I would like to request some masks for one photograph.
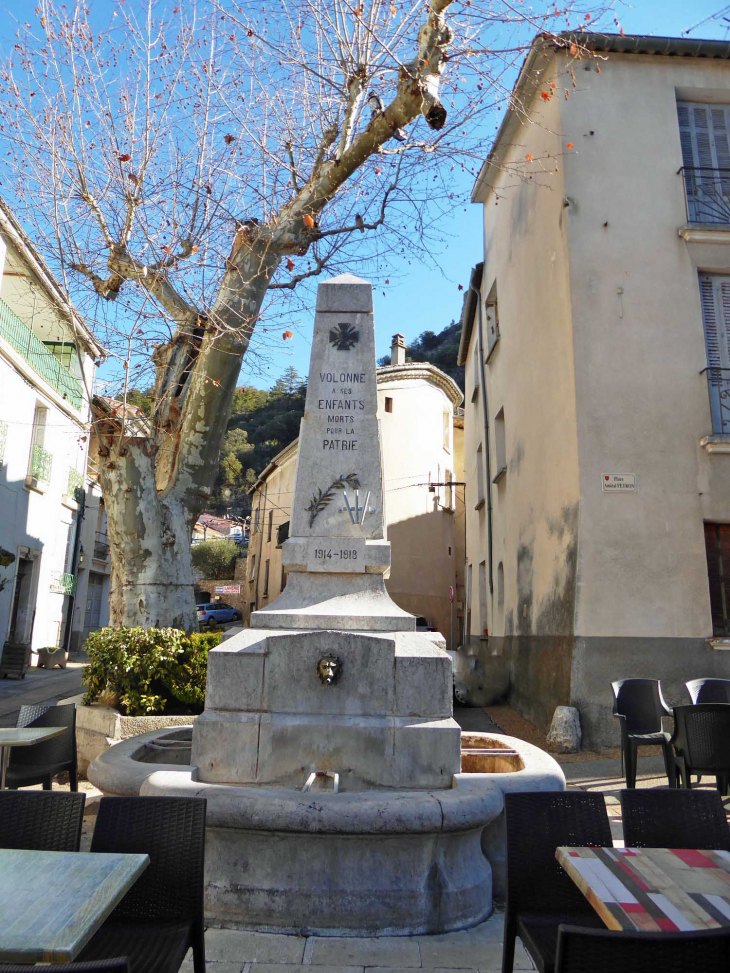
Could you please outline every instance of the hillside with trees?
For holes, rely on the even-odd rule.
[[[457,356],[461,333],[461,324],[459,320],[450,324],[437,334],[429,330],[424,331],[410,344],[406,348],[406,362],[428,362],[436,366],[451,377],[464,392],[464,366],[457,366]],[[378,359],[378,364],[382,366],[391,364],[390,354]]]

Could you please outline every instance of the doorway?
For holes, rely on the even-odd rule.
[[[99,629],[104,579],[105,575],[95,572],[90,572],[87,589],[85,618],[84,620],[83,639],[85,640],[90,633]]]
[[[25,644],[30,642],[31,636],[34,611],[33,600],[33,560],[21,556],[18,561],[12,605],[10,626],[8,636],[8,642]]]

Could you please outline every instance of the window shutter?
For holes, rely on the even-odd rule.
[[[721,367],[718,331],[718,325],[715,300],[715,291],[713,278],[708,275],[700,275],[700,281],[701,303],[706,346],[708,367]]]
[[[730,277],[727,276],[701,274],[699,280],[708,369],[707,373],[713,428],[714,433],[730,433]]]
[[[686,104],[678,103],[677,108],[682,156],[683,165],[691,167],[698,165],[695,153],[690,107]]]

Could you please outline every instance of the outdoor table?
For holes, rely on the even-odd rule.
[[[717,850],[646,848],[613,848],[559,847],[555,851],[557,860],[610,929],[632,931],[688,931],[730,927],[730,852]]]
[[[29,746],[55,737],[67,731],[69,727],[38,727],[10,728],[0,727],[0,790],[6,789],[6,778],[10,749],[15,746]]]
[[[149,857],[145,854],[126,854],[34,851],[0,849],[0,962],[21,963],[68,962],[75,958],[148,865]]]

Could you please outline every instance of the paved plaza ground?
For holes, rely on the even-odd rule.
[[[258,933],[224,929],[209,929],[206,934],[207,973],[300,973],[300,968],[317,968],[309,973],[395,973],[420,969],[434,973],[449,973],[453,971],[490,973],[501,969],[503,913],[498,907],[490,918],[471,929],[443,935],[355,939]],[[574,755],[554,755],[562,767],[570,788],[602,792],[605,796],[615,843],[623,843],[618,795],[623,786],[619,747]],[[14,725],[19,706],[26,703],[53,703],[81,692],[81,663],[69,663],[67,670],[30,670],[23,681],[0,680],[0,725]],[[483,709],[458,707],[454,716],[463,728],[471,731],[505,732],[546,748],[544,735],[508,706],[496,706]],[[637,787],[666,787],[662,758],[658,750],[639,757]],[[84,780],[79,785],[87,794],[87,808],[81,846],[87,849],[93,828],[99,792]],[[535,969],[528,955],[518,942],[515,958],[515,970]],[[190,954],[182,967],[183,973],[193,973]]]

